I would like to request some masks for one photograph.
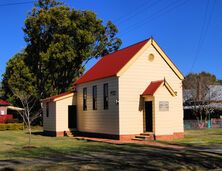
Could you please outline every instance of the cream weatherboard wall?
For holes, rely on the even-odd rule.
[[[53,131],[60,132],[67,131],[69,130],[68,125],[68,106],[71,105],[76,105],[76,95],[72,94],[56,99],[53,101],[51,101],[48,103],[49,107],[49,114],[47,118],[46,113],[46,104],[44,101],[43,111],[44,109],[43,124],[44,125],[43,127],[45,131]]]
[[[116,101],[118,98],[118,78],[116,77],[112,77],[104,79],[103,79],[86,83],[78,85],[77,86],[77,116],[78,124],[77,126],[79,131],[84,132],[99,133],[117,135],[119,134],[119,107]],[[106,110],[104,110],[103,101],[103,85],[105,84],[108,83],[109,95],[109,108]],[[92,87],[96,85],[97,87],[97,110],[93,110],[92,93]],[[83,88],[87,88],[87,110],[83,112]],[[111,95],[110,92],[115,92],[115,95]]]
[[[157,111],[157,105],[158,101],[167,99],[160,93],[155,95],[155,111],[156,117],[153,118],[155,128],[154,130],[156,135],[168,135],[174,132],[183,132],[183,119],[182,96],[182,82],[174,72],[151,44],[147,44],[141,49],[140,54],[136,60],[120,75],[119,80],[119,113],[120,133],[121,135],[138,134],[144,132],[144,122],[143,118],[144,116],[142,106],[143,108],[143,100],[140,96],[150,83],[151,81],[162,80],[165,78],[166,80],[173,89],[173,90],[177,92],[177,96],[168,98],[170,96],[166,96],[170,104],[170,112],[167,113],[171,119],[167,119],[168,122],[164,122],[165,114],[163,114],[163,120],[158,118],[162,116],[162,112]],[[153,54],[155,59],[151,60],[148,59],[149,54]]]
[[[46,102],[43,102],[43,130],[46,131],[56,131],[56,114],[57,116],[56,111],[56,103],[52,101],[50,102],[48,102],[48,117],[46,116],[47,114],[46,109],[47,111],[46,106]]]
[[[155,110],[154,116],[155,134],[158,135],[171,135],[176,132],[179,133],[183,132],[183,115],[182,111],[178,110],[179,105],[176,99],[177,97],[176,95],[174,98],[163,84],[156,92],[154,95],[155,97],[155,104],[154,102]],[[169,110],[167,111],[161,111],[159,107],[159,103],[162,101],[166,101],[169,102]],[[181,114],[182,112],[182,116]]]
[[[67,131],[69,130],[68,125],[68,106],[71,105],[76,105],[76,96],[72,96],[74,95],[70,96],[66,97],[68,98],[64,98],[60,100],[57,100],[56,103],[56,131],[59,132],[63,131]]]

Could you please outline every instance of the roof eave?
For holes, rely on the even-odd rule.
[[[172,61],[166,54],[163,50],[154,39],[151,39],[151,43],[153,46],[162,57],[169,66],[174,72],[180,80],[184,80],[184,75],[182,73]]]

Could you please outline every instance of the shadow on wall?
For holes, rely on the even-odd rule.
[[[139,103],[139,110],[140,112],[144,110],[144,97],[140,96]]]

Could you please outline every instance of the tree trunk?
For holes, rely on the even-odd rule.
[[[29,147],[31,144],[31,133],[32,133],[30,121],[28,121],[28,125],[29,137]]]

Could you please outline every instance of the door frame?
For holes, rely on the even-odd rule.
[[[68,105],[68,128],[70,129],[76,129],[76,131],[78,126],[77,117],[77,105]],[[70,125],[71,119],[70,121],[71,118],[76,120],[73,122],[76,122],[71,124],[75,124],[73,126],[73,128],[70,127]],[[69,116],[73,114],[70,113],[70,111],[72,107],[75,109],[75,114],[74,112],[72,117]]]
[[[144,113],[143,111],[144,117],[143,116],[144,120],[143,118],[144,128],[143,132],[145,133],[149,131],[146,131],[146,114],[145,103],[148,102],[152,102],[152,131],[148,132],[150,133],[154,133],[154,127],[155,129],[154,124],[154,112],[155,114],[154,109],[155,103],[154,105],[154,100],[144,100]]]

